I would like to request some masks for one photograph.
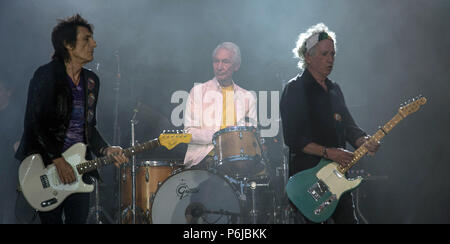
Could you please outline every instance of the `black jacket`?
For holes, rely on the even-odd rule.
[[[326,79],[326,84],[328,88],[328,93],[323,89],[312,76],[310,72],[306,69],[303,74],[292,79],[283,90],[280,103],[280,111],[282,120],[284,139],[285,143],[290,149],[289,176],[303,170],[315,167],[321,158],[317,156],[306,154],[301,150],[307,145],[313,142],[328,147],[338,147],[345,148],[347,142],[356,148],[355,141],[360,137],[367,134],[357,126],[348,109],[345,103],[344,96],[338,84]]]
[[[49,63],[38,68],[30,82],[29,87],[23,134],[20,145],[16,153],[15,157],[21,161],[31,154],[39,153],[42,157],[45,165],[51,164],[53,159],[61,157],[64,141],[69,124],[73,107],[72,102],[73,100],[64,63],[56,60],[54,60]],[[83,68],[80,74],[83,76],[85,91],[85,143],[89,147],[85,157],[92,160],[91,151],[97,156],[102,156],[100,151],[108,145],[96,129],[96,108],[99,89],[99,80],[96,74],[88,70]]]

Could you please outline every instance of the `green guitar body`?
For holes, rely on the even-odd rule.
[[[290,200],[306,218],[313,222],[318,223],[323,222],[330,218],[336,209],[338,202],[342,194],[358,187],[362,180],[361,176],[355,179],[347,179],[343,174],[338,171],[338,164],[329,160],[322,158],[318,165],[315,167],[298,173],[292,176],[288,181],[286,188],[287,195]]]

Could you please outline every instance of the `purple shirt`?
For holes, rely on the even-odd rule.
[[[69,76],[68,80],[69,84],[72,91],[73,103],[73,108],[68,129],[66,132],[66,136],[64,144],[63,151],[66,151],[68,148],[77,143],[80,142],[84,143],[85,117],[85,105],[84,80],[81,75],[79,85],[77,87]]]

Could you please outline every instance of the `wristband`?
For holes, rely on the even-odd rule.
[[[108,146],[104,147],[100,149],[100,154],[101,154],[105,156],[106,156],[106,152],[108,148]]]
[[[324,158],[328,158],[327,149],[328,148],[324,147],[323,146],[322,155]]]

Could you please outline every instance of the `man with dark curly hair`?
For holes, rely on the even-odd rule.
[[[93,38],[93,27],[84,19],[77,14],[59,22],[52,32],[52,40],[54,52],[51,62],[38,68],[30,82],[28,93],[27,105],[25,117],[24,130],[19,148],[15,157],[21,161],[31,154],[40,154],[46,166],[53,164],[56,168],[60,181],[65,184],[70,184],[76,181],[74,170],[61,154],[73,145],[80,142],[87,145],[86,159],[92,159],[91,152],[97,156],[110,155],[114,157],[116,166],[129,160],[123,155],[122,148],[115,146],[109,146],[102,137],[96,127],[96,108],[99,89],[99,79],[95,73],[83,68],[83,66],[93,60],[94,49],[98,46]],[[89,207],[90,193],[77,193],[69,196],[56,209],[45,212],[39,212],[41,223],[50,224],[63,223],[63,211],[65,218],[65,223],[76,224],[86,223]],[[93,171],[91,175],[98,178],[98,171]]]

